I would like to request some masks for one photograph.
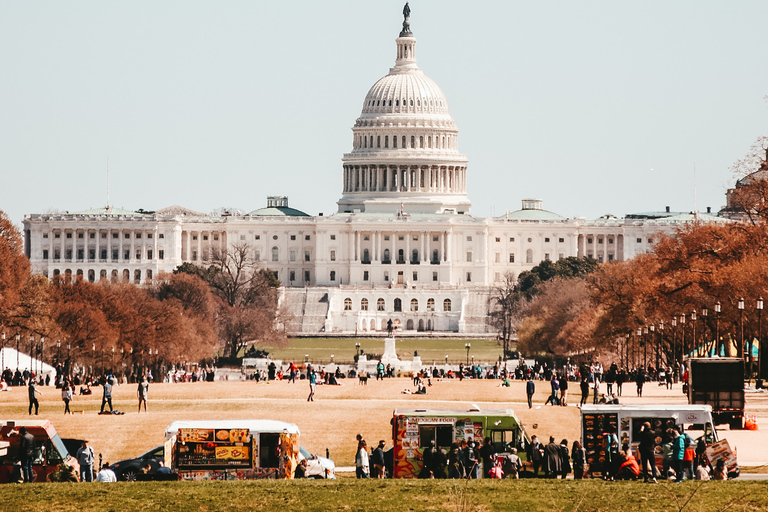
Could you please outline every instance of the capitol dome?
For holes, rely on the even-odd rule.
[[[370,88],[364,99],[361,113],[353,127],[353,149],[344,155],[343,195],[338,204],[340,213],[368,212],[385,213],[433,213],[468,214],[471,206],[466,194],[466,171],[468,159],[458,151],[458,129],[449,111],[447,99],[441,88],[416,65],[416,39],[410,30],[409,17],[405,18],[402,31],[396,41],[396,60],[394,66]]]

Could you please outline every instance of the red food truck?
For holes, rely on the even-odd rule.
[[[79,465],[75,457],[68,453],[67,449],[52,423],[47,420],[0,420],[0,441],[8,443],[5,453],[0,454],[0,483],[18,482],[20,475],[20,463],[19,448],[21,436],[20,427],[26,427],[27,431],[33,435],[35,440],[35,450],[33,463],[34,481],[39,482],[51,481],[51,475],[61,463],[65,462],[74,469],[74,474],[79,475]]]

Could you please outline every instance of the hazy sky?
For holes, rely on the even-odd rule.
[[[265,206],[266,195],[289,195],[290,205],[314,215],[334,213],[341,194],[342,154],[351,150],[352,128],[368,89],[395,64],[395,41],[402,23],[402,1],[102,1],[45,2],[0,0],[0,206],[19,224],[24,214],[104,206],[106,202],[106,157],[110,160],[112,206],[152,210],[175,204],[206,212],[224,206],[250,210]],[[571,218],[662,209],[692,210],[694,161],[699,209],[723,206],[725,188],[733,181],[728,167],[761,135],[768,135],[768,45],[765,34],[768,1],[497,1],[413,0],[411,19],[420,67],[443,88],[460,131],[458,148],[469,157],[468,190],[474,216],[485,216],[519,208],[521,197],[543,198],[544,207]]]

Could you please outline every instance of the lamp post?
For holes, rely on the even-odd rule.
[[[660,365],[661,361],[661,356],[660,352],[663,341],[664,322],[662,318],[659,323],[659,334],[658,341],[656,349],[656,359],[657,369]]]
[[[39,370],[38,375],[42,375],[44,355],[44,338],[45,337],[41,336],[40,341],[40,351],[39,353],[40,357],[39,366]]]
[[[703,327],[702,328],[702,336],[704,339],[702,345],[708,352],[710,351],[708,342],[706,342],[707,322],[708,314],[708,310],[704,305],[701,311]],[[701,356],[701,351],[700,354]]]
[[[646,371],[647,369],[647,340],[649,328],[646,324],[643,329],[643,334],[641,337],[641,345],[643,348],[643,370]]]
[[[33,356],[34,340],[34,335],[30,334],[29,338],[30,344],[29,354],[30,360],[28,369],[30,373],[34,371],[34,369],[32,361]]]
[[[639,360],[638,348],[642,345],[642,327],[638,327],[636,334],[635,343],[633,349],[633,365],[636,369],[640,361]]]
[[[715,355],[720,355],[720,344],[721,342],[719,332],[719,323],[721,308],[721,304],[718,300],[715,305],[716,321],[716,330],[715,351]]]
[[[692,334],[691,351],[692,353],[697,350],[696,326],[697,315],[696,310],[693,310],[691,314]]]
[[[20,334],[17,333],[16,338],[16,355],[17,353],[16,369],[18,372],[19,368],[19,348],[20,338]]]
[[[59,340],[57,340],[57,364],[60,364],[60,357],[61,341]]]
[[[684,361],[685,356],[686,352],[685,335],[685,322],[686,318],[684,314],[680,316],[679,320],[681,327],[682,334],[681,343],[681,362]]]
[[[359,342],[357,342],[355,343],[356,351],[356,356],[358,356],[359,358],[360,352],[360,346],[361,346]]]
[[[471,344],[470,343],[466,343],[465,346],[465,348],[467,352],[467,357],[466,364],[469,365],[469,353],[471,348]]]
[[[4,351],[6,338],[6,334],[4,330],[0,335],[0,339],[2,342],[2,347],[0,350],[0,355],[2,356],[2,360],[0,363],[0,371],[4,371],[5,366],[4,361]]]
[[[677,321],[677,317],[673,315],[671,323],[673,329],[672,347],[672,361],[671,365],[675,365],[674,364],[676,360],[676,343]]]
[[[763,308],[763,298],[759,297],[757,301],[756,307],[758,312],[758,341],[759,345],[758,350],[758,359],[757,378],[763,379],[765,374],[764,372],[765,366],[763,360],[764,351],[763,350],[762,329],[761,316]],[[750,353],[751,355],[751,348]]]
[[[654,342],[655,334],[655,324],[651,324],[649,327],[650,335],[648,339],[647,343],[652,343]],[[658,352],[655,353],[657,354],[655,366],[657,373],[658,371]]]
[[[737,348],[737,357],[744,358],[744,337],[743,320],[744,304],[744,300],[741,296],[738,301],[738,308],[740,316],[740,333],[741,333],[739,345]]]

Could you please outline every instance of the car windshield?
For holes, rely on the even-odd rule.
[[[311,459],[313,457],[312,456],[302,445],[301,447],[300,445],[299,450],[303,458],[307,459]]]

